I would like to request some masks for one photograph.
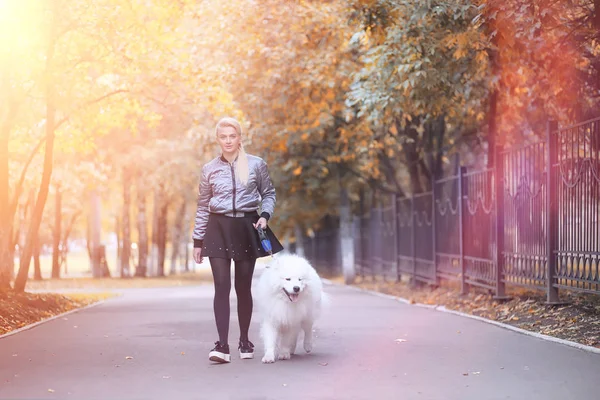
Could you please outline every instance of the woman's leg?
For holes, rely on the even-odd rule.
[[[230,303],[229,299],[231,286],[231,271],[230,273],[231,260],[222,258],[209,258],[214,281],[215,289],[214,303],[213,303],[215,319],[220,343],[223,344],[228,344],[228,337],[230,314]]]
[[[253,308],[252,294],[251,291],[252,278],[256,260],[252,259],[253,260],[235,260],[235,287],[237,298],[237,305],[238,317],[240,328],[240,340],[244,341],[248,341],[248,334]]]

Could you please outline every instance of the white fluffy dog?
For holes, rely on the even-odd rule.
[[[321,280],[316,271],[305,258],[291,254],[283,254],[276,257],[269,267],[265,268],[257,286],[256,298],[262,315],[261,334],[264,344],[265,353],[262,359],[262,363],[273,363],[277,358],[281,360],[289,359],[295,351],[297,341],[300,331],[304,331],[304,338],[303,345],[304,349],[308,354],[312,349],[312,334],[313,324],[320,314],[323,303],[326,299]]]

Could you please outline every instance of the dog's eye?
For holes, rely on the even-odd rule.
[[[292,279],[290,278],[286,278],[285,277],[286,281],[290,281]]]

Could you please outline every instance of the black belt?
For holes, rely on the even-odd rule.
[[[233,212],[232,212],[221,214],[228,217],[251,217],[256,216],[258,215],[257,211],[247,212],[236,211],[235,213]]]

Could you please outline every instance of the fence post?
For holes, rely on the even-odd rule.
[[[412,265],[413,269],[412,274],[412,284],[416,284],[417,280],[416,279],[417,274],[416,251],[416,228],[415,209],[415,205],[414,192],[411,196],[411,247]]]
[[[555,286],[557,282],[556,275],[556,257],[555,253],[557,245],[557,199],[558,201],[556,182],[553,172],[553,166],[556,162],[558,158],[557,140],[554,140],[553,133],[558,130],[558,122],[551,120],[547,121],[546,138],[546,151],[547,155],[546,174],[546,189],[547,193],[546,200],[546,219],[547,235],[546,246],[547,268],[547,304],[559,304],[559,298],[558,288]]]
[[[497,147],[494,151],[496,152],[494,169],[495,187],[494,185],[496,221],[496,251],[495,255],[496,269],[496,294],[493,299],[500,300],[507,300],[504,277],[505,264],[504,253],[504,240],[505,236],[504,223],[504,196],[505,192],[504,181],[504,154],[501,148]]]
[[[365,273],[366,255],[367,251],[365,243],[366,233],[365,235],[366,230],[364,225],[365,217],[364,194],[364,190],[360,188],[359,193],[359,222],[358,220],[359,228],[359,254],[360,254],[358,258],[359,262],[359,273],[362,279],[365,280]]]
[[[464,207],[463,203],[464,195],[463,181],[466,168],[462,166],[459,161],[458,188],[458,197],[457,201],[459,222],[459,235],[460,233],[459,242],[460,261],[461,275],[461,294],[468,294],[468,285],[466,282],[466,273],[464,251],[465,238],[464,219]]]
[[[358,218],[353,213],[352,218],[352,232],[354,251],[354,262],[355,274],[360,274],[360,252],[357,245],[360,241],[361,237],[357,222]]]
[[[393,193],[391,196],[392,208],[393,221],[392,222],[393,242],[392,247],[393,248],[392,253],[394,258],[393,265],[395,269],[396,281],[400,281],[400,276],[398,254],[398,222],[397,199],[397,194]]]
[[[377,213],[377,219],[376,232],[378,236],[376,241],[377,245],[378,264],[377,265],[379,274],[385,282],[384,259],[383,249],[384,245],[383,220],[383,199],[378,200]]]

